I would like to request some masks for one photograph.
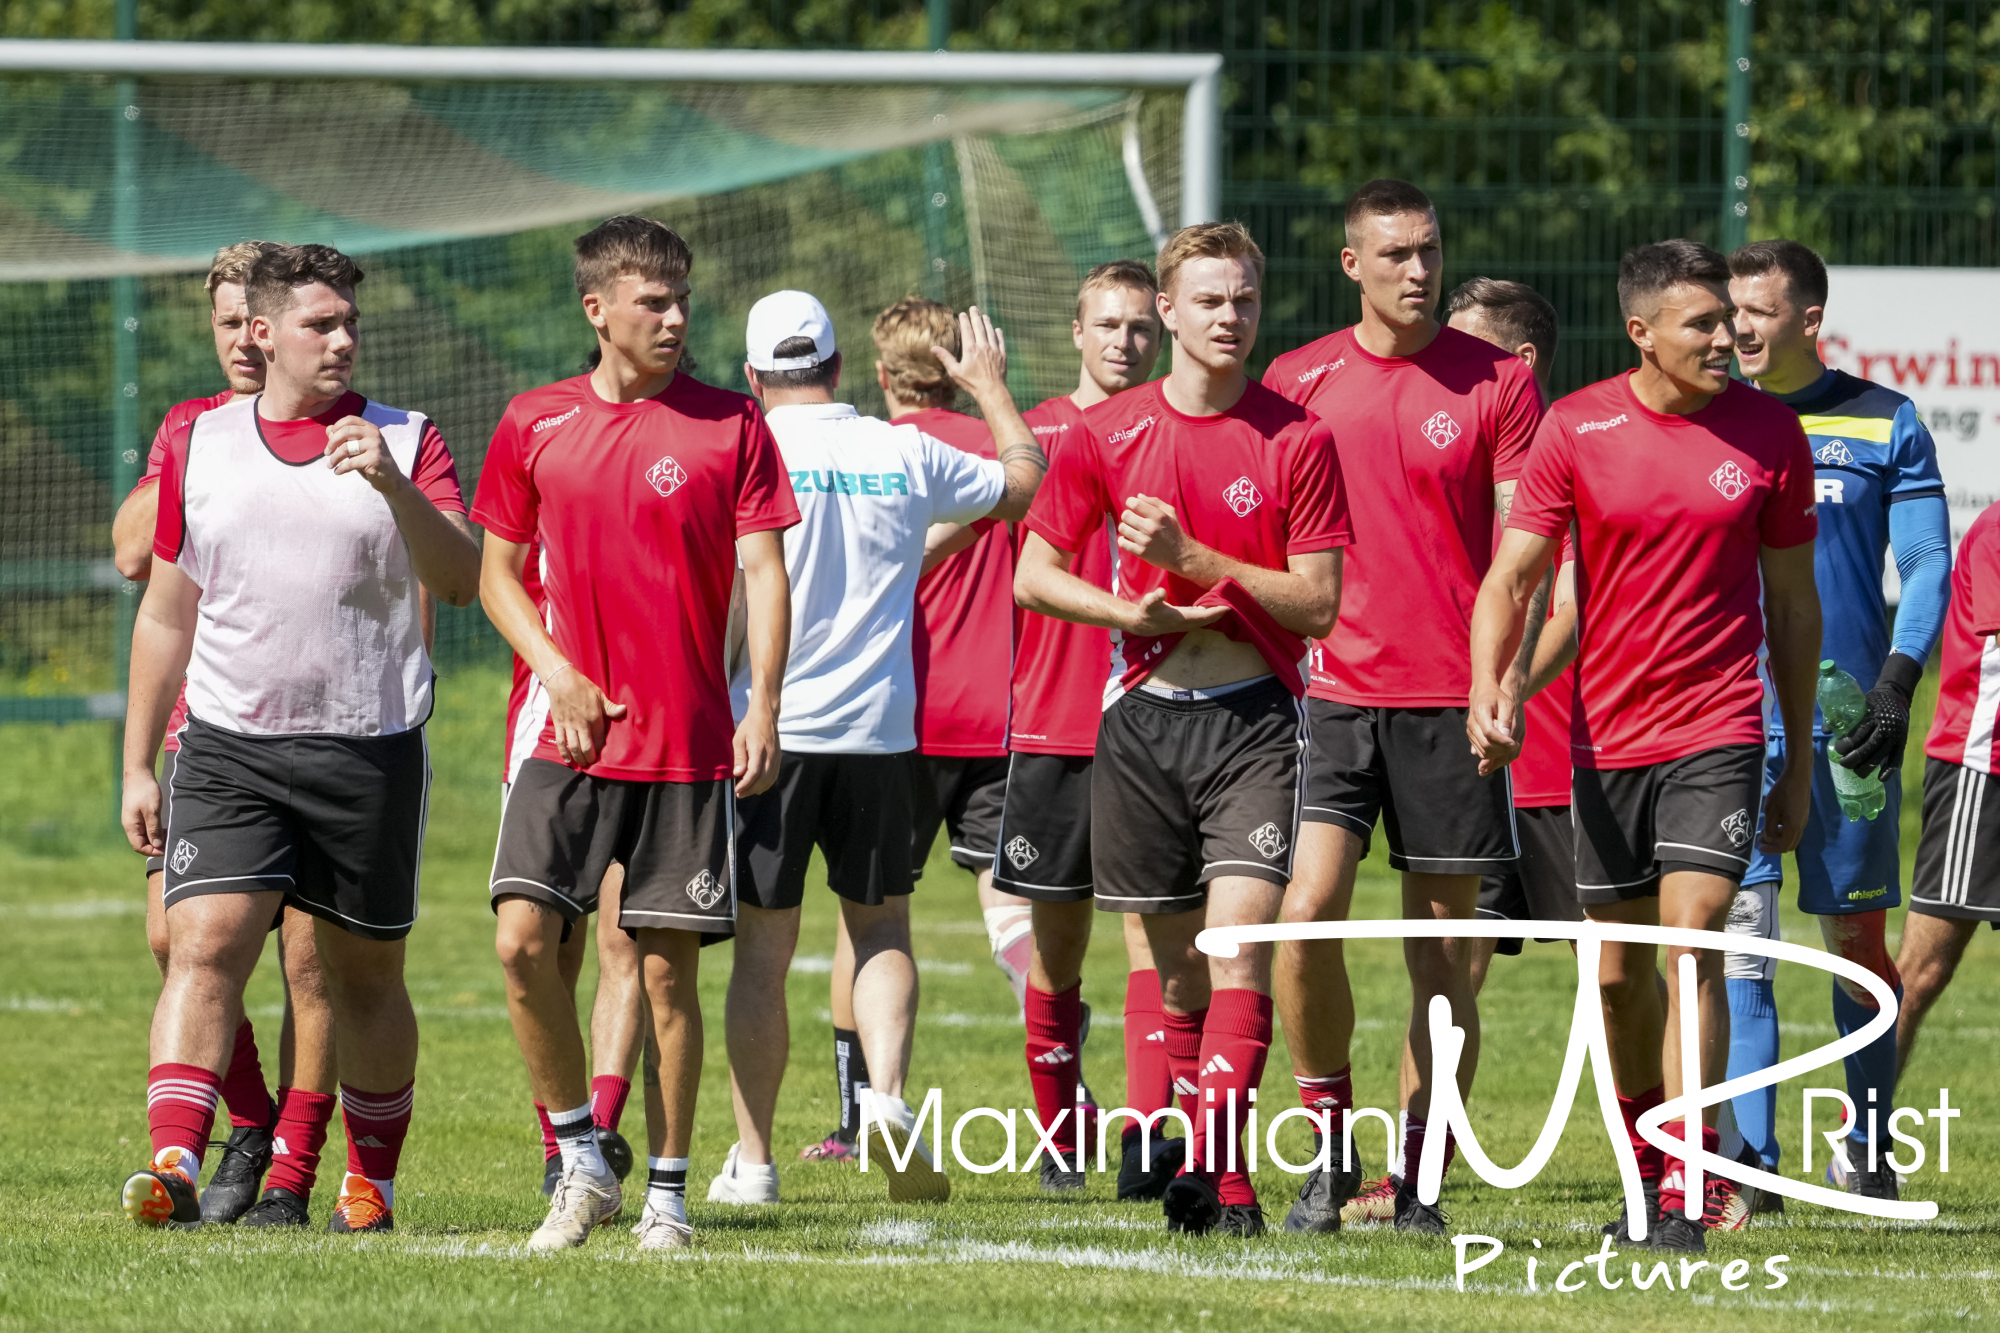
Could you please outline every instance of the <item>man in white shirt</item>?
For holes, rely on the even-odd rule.
[[[1008,393],[1001,335],[977,308],[960,316],[962,358],[932,349],[956,381],[974,396],[999,446],[997,461],[962,452],[910,426],[892,426],[833,399],[842,365],[828,313],[809,293],[781,290],[757,302],[748,316],[746,373],[784,456],[802,518],[783,543],[792,596],[792,641],[778,722],[783,761],[775,787],[738,803],[736,956],[727,1001],[727,1035],[740,1138],[708,1193],[711,1202],[775,1202],[778,1196],[770,1127],[789,1049],[784,982],[796,946],[805,875],[813,847],[820,846],[854,951],[853,1006],[873,1097],[871,1159],[888,1175],[890,1200],[945,1199],[950,1185],[915,1129],[915,1114],[902,1097],[919,989],[908,925],[912,799],[909,756],[916,746],[911,640],[916,589],[931,525],[1022,518],[1048,464]],[[884,1148],[906,1155],[913,1139],[917,1149],[900,1171]]]

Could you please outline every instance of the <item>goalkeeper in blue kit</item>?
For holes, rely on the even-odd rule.
[[[1822,653],[1868,688],[1866,716],[1853,731],[1830,744],[1824,718],[1815,718],[1812,813],[1795,855],[1800,909],[1818,917],[1828,950],[1866,967],[1902,994],[1884,939],[1886,912],[1901,902],[1898,839],[1902,764],[1912,696],[1945,617],[1950,571],[1950,523],[1934,444],[1910,399],[1890,388],[1823,366],[1816,349],[1829,283],[1820,256],[1798,242],[1778,240],[1748,244],[1729,257],[1739,362],[1744,375],[1798,411],[1814,451],[1819,529],[1814,566],[1824,623]],[[1897,1176],[1869,1142],[1870,1093],[1885,1122],[1898,1068],[1894,1028],[1845,1061],[1849,1095],[1858,1110],[1844,1154],[1829,1167],[1829,1179],[1861,1197],[1896,1198]],[[1780,1036],[1771,983],[1776,961],[1757,954],[1730,954],[1726,971],[1731,1024],[1730,1078],[1776,1064]],[[1776,939],[1781,860],[1759,853],[1747,873],[1729,917],[1729,932]],[[1774,1127],[1776,1089],[1771,1086],[1732,1100],[1743,1162],[1774,1170],[1780,1153]],[[1879,771],[1888,804],[1875,820],[1847,820],[1837,804],[1830,762],[1864,774]],[[1876,1017],[1872,996],[1836,978],[1831,991],[1835,1027],[1844,1036]],[[1893,554],[1902,585],[1892,625],[1883,586],[1884,552]],[[1783,764],[1783,738],[1771,709],[1769,774]]]

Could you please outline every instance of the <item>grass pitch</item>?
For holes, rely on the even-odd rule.
[[[114,835],[102,728],[8,728],[0,768],[0,1328],[398,1329],[743,1328],[767,1330],[1114,1327],[1212,1329],[1397,1325],[1500,1329],[1634,1328],[1927,1326],[2000,1317],[1993,1273],[2000,1268],[2000,1079],[1994,1076],[1997,946],[1983,931],[1934,1017],[1897,1101],[1934,1107],[1941,1084],[1964,1113],[1952,1126],[1950,1173],[1937,1173],[1936,1135],[1905,1196],[1938,1201],[1937,1222],[1893,1225],[1795,1204],[1785,1220],[1710,1239],[1710,1268],[1637,1291],[1628,1253],[1609,1264],[1617,1289],[1551,1290],[1563,1266],[1598,1251],[1597,1225],[1618,1209],[1612,1160],[1587,1080],[1555,1161],[1526,1189],[1496,1191],[1455,1166],[1444,1199],[1454,1231],[1498,1237],[1507,1252],[1454,1288],[1452,1245],[1377,1229],[1244,1241],[1168,1237],[1155,1206],[1116,1204],[1108,1175],[1076,1202],[1043,1200],[1031,1174],[953,1172],[953,1201],[938,1207],[888,1206],[879,1173],[781,1159],[783,1204],[739,1210],[702,1202],[733,1136],[719,1018],[729,949],[709,950],[702,982],[711,1033],[689,1191],[699,1248],[686,1258],[643,1259],[621,1227],[562,1257],[529,1258],[524,1242],[541,1215],[539,1145],[524,1074],[507,1025],[484,887],[497,815],[498,742],[506,682],[495,673],[465,673],[443,684],[431,745],[437,767],[421,920],[411,940],[409,973],[423,1034],[415,1123],[400,1173],[394,1236],[141,1233],[117,1209],[116,1185],[146,1157],[145,1042],[158,980],[144,942],[141,867]],[[1012,998],[989,961],[968,875],[935,859],[912,903],[923,996],[911,1085],[943,1088],[948,1123],[966,1108],[1031,1105]],[[1497,960],[1484,1004],[1485,1054],[1471,1106],[1481,1140],[1503,1163],[1519,1159],[1546,1116],[1574,1006],[1575,968],[1563,947],[1530,945],[1522,958]],[[794,1056],[776,1125],[785,1153],[819,1138],[837,1120],[825,1007],[832,899],[811,892],[790,996]],[[1360,1013],[1354,1076],[1360,1102],[1392,1111],[1407,989],[1394,943],[1359,943],[1350,955]],[[1100,1021],[1085,1053],[1087,1075],[1103,1097],[1122,1090],[1123,959],[1115,921],[1102,918],[1084,986]],[[1826,977],[1787,965],[1777,981],[1787,1057],[1832,1040]],[[1787,1172],[1800,1166],[1800,1086],[1845,1086],[1837,1065],[1784,1088],[1778,1104]],[[271,1073],[280,991],[268,958],[248,998]],[[1378,844],[1357,896],[1357,915],[1392,916],[1397,893]],[[1283,1217],[1297,1178],[1266,1168],[1256,1180],[1272,1226]],[[1296,1104],[1281,1046],[1259,1096],[1268,1111]],[[966,1132],[967,1155],[988,1161],[1001,1150],[998,1127],[976,1123]],[[1904,862],[1913,854],[1919,746],[1911,745]],[[1716,1270],[1733,1258],[1750,1260],[1743,1291],[1724,1290]],[[1814,923],[1788,912],[1786,938],[1816,944]],[[1383,1146],[1372,1125],[1358,1136],[1373,1175]],[[337,1125],[323,1162],[330,1177],[345,1159]],[[312,1201],[319,1226],[333,1203],[330,1179]],[[1764,1261],[1778,1254],[1788,1282],[1773,1291]],[[624,1127],[637,1144],[643,1133],[637,1096]],[[1292,1125],[1292,1154],[1304,1156],[1304,1129]]]

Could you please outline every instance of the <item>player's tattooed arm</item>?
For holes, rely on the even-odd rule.
[[[1577,655],[1577,610],[1574,598],[1574,562],[1564,562],[1554,578],[1547,617],[1541,628],[1522,698],[1527,699],[1546,687],[1567,668]]]
[[[959,315],[961,354],[955,357],[945,348],[934,346],[931,350],[955,382],[972,394],[994,439],[997,456],[1007,476],[1003,496],[987,516],[1010,523],[1024,517],[1048,467],[1048,459],[1017,408],[1006,385],[1006,355],[1003,334],[977,306]]]
[[[1558,543],[1549,537],[1521,530],[1508,529],[1477,596],[1471,629],[1471,679],[1466,728],[1471,750],[1479,759],[1482,776],[1512,762],[1519,755],[1521,735],[1519,682],[1512,680],[1531,601],[1557,551]]]
[[[1497,520],[1503,527],[1510,516],[1518,480],[1511,479],[1495,484],[1494,493]]]

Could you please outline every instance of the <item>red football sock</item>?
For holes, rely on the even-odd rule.
[[[1618,1100],[1628,1139],[1635,1152],[1640,1176],[1644,1182],[1658,1184],[1665,1174],[1665,1160],[1661,1150],[1646,1142],[1638,1133],[1637,1124],[1641,1115],[1660,1105],[1664,1098],[1663,1084],[1631,1097],[1620,1095]]]
[[[631,1088],[631,1080],[615,1075],[601,1075],[591,1078],[591,1101],[593,1123],[599,1128],[616,1131]]]
[[[1201,1061],[1201,1044],[1208,1008],[1185,1014],[1176,1014],[1163,1008],[1162,1019],[1166,1036],[1166,1055],[1173,1093],[1192,1124],[1198,1124],[1200,1096],[1198,1078]]]
[[[1328,1160],[1336,1171],[1340,1168],[1342,1134],[1344,1113],[1353,1107],[1351,1064],[1331,1075],[1317,1076],[1294,1073],[1302,1105],[1305,1109],[1326,1115],[1326,1136],[1335,1146]],[[1314,1144],[1317,1152],[1321,1131],[1316,1123],[1313,1128]]]
[[[559,1142],[555,1132],[554,1126],[545,1106],[536,1100],[533,1104],[540,1125],[546,1162],[558,1156],[560,1151]]]
[[[1405,1128],[1401,1169],[1402,1176],[1411,1190],[1415,1190],[1421,1163],[1426,1134],[1426,1121],[1414,1115],[1407,1115]],[[1444,1154],[1444,1172],[1447,1172],[1455,1156],[1455,1139],[1447,1132]]]
[[[203,1067],[165,1062],[149,1069],[147,1094],[149,1131],[155,1158],[164,1148],[177,1147],[193,1155],[197,1163],[206,1150],[207,1142],[214,1123],[221,1079]]]
[[[1664,1154],[1665,1172],[1661,1179],[1660,1208],[1662,1217],[1672,1215],[1685,1208],[1685,1160],[1678,1155]],[[1702,1148],[1705,1152],[1714,1153],[1719,1149],[1719,1132],[1716,1128],[1704,1125],[1701,1131]],[[1676,1120],[1667,1123],[1666,1130],[1678,1139],[1684,1132],[1684,1121]]]
[[[304,1200],[308,1199],[315,1184],[320,1155],[328,1134],[336,1103],[334,1095],[308,1092],[291,1088],[279,1088],[279,1110],[273,1138],[273,1159],[264,1186],[284,1188]]]
[[[263,1079],[253,1026],[247,1018],[237,1028],[230,1065],[221,1081],[222,1099],[226,1103],[232,1128],[250,1127],[269,1128],[274,1121],[274,1108]]]
[[[1028,983],[1024,997],[1026,1034],[1025,1051],[1037,1118],[1046,1129],[1061,1117],[1062,1132],[1055,1139],[1073,1153],[1076,1141],[1075,1112],[1079,1067],[1078,1052],[1082,1015],[1080,983],[1060,993],[1045,992]],[[1086,1150],[1095,1139],[1086,1120],[1084,1142]]]
[[[1240,1139],[1251,1108],[1250,1093],[1261,1081],[1273,1030],[1273,1003],[1270,997],[1248,989],[1224,989],[1214,992],[1199,1051],[1200,1118],[1189,1148],[1189,1159],[1215,1180],[1222,1204],[1256,1204],[1256,1195],[1246,1173],[1248,1161]],[[1231,1103],[1237,1132],[1230,1130]],[[1212,1112],[1214,1119],[1212,1134],[1207,1119]]]
[[[1173,1103],[1173,1077],[1169,1065],[1166,1024],[1163,1018],[1157,970],[1147,969],[1129,972],[1124,1011],[1124,1036],[1127,1076],[1126,1106],[1142,1114],[1150,1114]],[[1138,1135],[1140,1127],[1129,1120],[1122,1131],[1126,1137]]]
[[[340,1093],[344,1123],[349,1143],[348,1172],[378,1183],[393,1181],[413,1110],[414,1081],[390,1092],[364,1092],[342,1083]]]

